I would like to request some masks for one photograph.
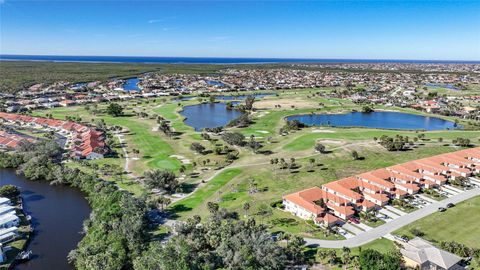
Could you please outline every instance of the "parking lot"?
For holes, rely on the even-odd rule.
[[[338,227],[337,230],[339,234],[344,236],[347,239],[352,238],[373,229],[373,228],[363,223],[356,223],[349,221]],[[390,205],[386,205],[378,211],[377,218],[381,219],[387,223],[392,221],[400,217],[409,214]],[[405,199],[408,203],[417,208],[420,209],[424,208],[429,205],[440,202],[424,194],[415,194],[410,199]],[[446,185],[436,190],[439,194],[449,198],[465,192],[465,190],[461,190],[460,188],[449,185]],[[469,177],[470,186],[474,188],[480,188],[480,179],[473,177]]]

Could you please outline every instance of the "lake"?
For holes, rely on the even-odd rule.
[[[205,128],[210,128],[217,127],[225,125],[232,120],[242,115],[242,113],[238,110],[226,110],[226,103],[201,103],[203,104],[198,104],[184,107],[180,114],[187,118],[183,121],[188,125],[192,127],[197,131],[200,131]]]
[[[393,112],[374,112],[370,113],[354,112],[343,114],[311,114],[289,116],[285,119],[290,120],[298,120],[302,123],[309,126],[323,126],[346,127],[360,127],[373,128],[390,129],[413,130],[436,130],[455,129],[455,123],[435,117],[425,116],[405,113]]]
[[[46,269],[65,270],[70,270],[75,268],[67,263],[67,256],[70,251],[76,248],[77,244],[83,237],[82,230],[83,221],[88,218],[91,210],[86,199],[84,198],[84,194],[76,189],[65,186],[51,186],[47,182],[39,181],[30,181],[23,177],[15,174],[13,170],[0,169],[0,185],[11,184],[17,186],[21,189],[21,194],[24,200],[24,208],[27,214],[32,216],[32,224],[35,230],[34,234],[27,249],[33,250],[33,259],[25,263],[17,265],[14,269],[23,270],[42,270]]]
[[[436,88],[444,88],[457,91],[462,90],[460,89],[455,86],[451,84],[442,84],[432,83],[428,83],[423,85],[426,86]]]
[[[140,88],[138,86],[139,79],[137,78],[131,78],[127,79],[123,86],[124,90],[127,91],[140,91]]]

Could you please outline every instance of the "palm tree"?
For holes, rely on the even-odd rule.
[[[355,151],[352,151],[352,156],[354,160],[358,160],[359,159],[359,155],[357,151],[353,150]]]
[[[247,202],[245,202],[243,206],[243,208],[245,212],[245,217],[249,216],[248,215],[248,211],[250,208],[250,204]]]
[[[335,250],[329,250],[328,253],[329,261],[331,265],[334,265],[337,259],[337,255]]]
[[[310,158],[309,161],[310,166],[310,170],[313,171],[313,167],[315,162],[315,158]]]
[[[342,255],[342,259],[345,266],[345,269],[347,269],[350,262],[350,258],[351,252],[350,248],[346,247],[343,247],[342,251],[343,251]]]

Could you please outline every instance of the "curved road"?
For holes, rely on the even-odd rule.
[[[308,238],[304,238],[306,245],[315,245],[324,248],[337,248],[348,247],[350,248],[360,246],[384,236],[409,224],[413,222],[436,212],[439,207],[444,207],[449,203],[453,203],[455,204],[480,195],[480,188],[476,188],[458,194],[443,200],[428,205],[423,208],[397,218],[387,223],[348,239],[344,240],[324,240]]]

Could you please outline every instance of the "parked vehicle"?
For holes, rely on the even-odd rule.
[[[353,223],[355,224],[359,224],[361,222],[356,218],[352,217],[351,216],[348,220]]]
[[[445,206],[448,208],[454,207],[456,205],[452,203],[449,203]]]
[[[438,210],[439,212],[443,212],[447,210],[447,209],[443,207],[439,207]]]

